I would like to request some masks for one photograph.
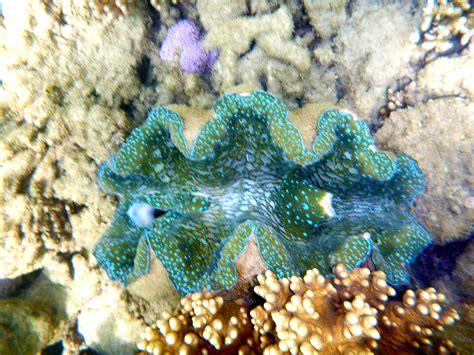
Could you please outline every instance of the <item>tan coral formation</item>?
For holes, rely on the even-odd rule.
[[[442,0],[429,0],[423,10],[423,21],[420,28],[421,45],[424,50],[433,50],[437,52],[444,52],[452,49],[458,42],[462,47],[469,44],[474,34],[474,14],[471,1],[467,0],[456,0],[452,1]],[[459,37],[458,41],[455,37]]]
[[[379,327],[382,334],[386,334],[386,337],[382,336],[379,342],[380,348],[387,352],[400,352],[405,353],[418,349],[426,351],[434,346],[440,353],[447,353],[453,350],[454,344],[448,339],[444,339],[437,344],[433,338],[435,331],[443,331],[444,327],[452,325],[456,321],[460,319],[458,313],[453,309],[443,310],[441,305],[446,299],[444,295],[436,292],[435,288],[426,288],[428,289],[414,291],[409,289],[404,293],[402,301],[389,303],[381,315],[381,320]]]
[[[275,344],[266,347],[265,353],[314,353],[319,352],[328,353],[342,353],[350,351],[367,352],[365,344],[366,339],[379,339],[380,335],[376,328],[377,322],[377,310],[368,303],[363,293],[351,292],[350,287],[354,285],[346,270],[339,265],[335,270],[342,278],[336,278],[334,284],[323,277],[317,269],[309,270],[303,278],[295,277],[278,280],[271,271],[259,277],[260,286],[255,287],[255,292],[265,299],[265,304],[251,311],[252,320],[256,328],[264,336],[273,335],[276,339]],[[393,289],[380,287],[382,295]],[[342,289],[338,292],[336,284],[344,285]]]
[[[203,43],[207,48],[220,48],[220,54],[213,73],[214,85],[222,92],[234,91],[238,85],[243,85],[251,90],[260,87],[260,76],[263,75],[273,81],[269,81],[268,85],[269,91],[279,92],[278,86],[284,84],[284,80],[278,80],[283,72],[293,74],[288,80],[296,85],[303,79],[301,75],[309,72],[311,63],[309,51],[292,40],[294,25],[290,12],[286,6],[281,6],[278,10],[272,13],[252,18],[243,16],[234,18],[235,14],[229,14],[229,20],[223,23],[204,17],[203,22],[213,24],[207,28],[208,32]],[[248,63],[253,67],[248,71]],[[239,57],[246,55],[244,61]],[[254,41],[255,48],[251,48]]]
[[[362,354],[422,351],[436,350],[442,353],[453,351],[454,343],[435,335],[460,318],[454,308],[444,309],[445,296],[431,288],[415,291],[409,290],[405,292],[401,301],[392,300],[396,292],[385,280],[385,274],[379,271],[371,272],[366,267],[348,271],[343,265],[336,265],[334,279],[326,279],[315,269],[308,271],[304,276],[279,279],[270,271],[258,276],[258,284],[254,289],[256,294],[264,299],[264,303],[250,310],[240,300],[224,303],[220,297],[213,297],[211,293],[191,294],[182,299],[181,308],[172,315],[167,314],[153,326],[147,328],[138,347],[146,353],[169,353],[181,351],[185,353],[228,351],[222,344],[229,344],[235,352],[240,347],[241,353],[286,354],[340,354],[353,353]]]
[[[226,302],[220,297],[215,297],[209,292],[190,294],[181,299],[181,309],[172,314],[165,313],[163,318],[150,327],[146,328],[145,332],[142,336],[144,340],[138,344],[138,348],[146,353],[161,354],[192,354],[200,352],[209,354],[216,353],[231,353],[248,354],[255,353],[258,349],[258,342],[250,320],[247,308],[241,300]]]
[[[93,12],[96,16],[106,16],[109,20],[116,19],[123,20],[124,16],[126,16],[129,12],[129,6],[130,2],[126,0],[89,0],[88,3],[91,8]]]

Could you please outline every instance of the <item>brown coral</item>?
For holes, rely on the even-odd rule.
[[[329,280],[324,278],[317,269],[309,270],[303,278],[297,277],[278,280],[272,272],[259,276],[260,286],[255,287],[255,292],[266,300],[265,305],[257,307],[251,311],[252,321],[259,333],[269,338],[269,333],[275,337],[276,341],[264,350],[269,353],[310,353],[321,352],[330,354],[347,352],[370,353],[370,347],[366,344],[370,339],[375,347],[380,336],[376,327],[377,323],[377,307],[381,307],[394,292],[392,288],[386,284],[383,273],[375,273],[371,275],[369,269],[357,269],[350,273],[340,265],[335,268],[337,276],[333,283]]]
[[[214,297],[210,292],[189,294],[181,300],[181,309],[173,314],[165,313],[163,319],[158,321],[152,326],[147,328],[143,336],[143,341],[138,344],[138,348],[148,353],[171,354],[177,353],[182,354],[189,354],[199,352],[210,354],[215,353],[239,353],[249,354],[258,352],[258,348],[256,332],[253,330],[247,308],[241,300],[226,302],[220,297]]]
[[[423,349],[425,353],[430,349],[437,348],[439,353],[446,353],[452,349],[453,343],[448,340],[442,340],[433,344],[432,338],[435,331],[443,330],[445,326],[451,325],[457,320],[459,320],[459,316],[454,309],[443,310],[441,303],[445,301],[445,297],[442,293],[437,293],[434,288],[426,288],[428,289],[414,291],[408,289],[403,296],[403,301],[389,303],[381,313],[378,328],[382,333],[388,336],[382,336],[379,342],[379,346],[385,352],[408,352],[414,349]]]
[[[371,272],[366,267],[349,271],[339,264],[334,270],[336,276],[333,280],[324,278],[317,269],[309,270],[304,277],[295,277],[279,279],[270,271],[258,277],[259,285],[255,287],[255,293],[266,301],[249,311],[241,300],[224,303],[221,297],[214,297],[209,293],[188,295],[181,300],[182,309],[173,315],[165,314],[164,318],[145,331],[143,342],[138,345],[140,349],[150,353],[193,352],[213,353],[218,351],[248,353],[281,354],[309,354],[318,353],[327,354],[346,353],[369,354],[376,352],[385,353],[422,351],[427,352],[435,350],[440,353],[445,353],[453,350],[453,343],[434,335],[460,318],[454,309],[443,310],[442,306],[445,296],[431,288],[415,291],[407,290],[400,302],[390,298],[396,296],[395,290],[387,284],[384,273],[379,271]]]
[[[464,0],[456,0],[452,1],[440,0],[435,1],[429,1],[423,11],[424,19],[420,29],[421,33],[422,48],[426,50],[433,50],[437,52],[444,52],[451,49],[457,41],[462,46],[468,45],[474,33],[474,15],[470,1]]]
[[[255,288],[256,293],[266,300],[265,304],[251,311],[252,321],[258,331],[268,339],[270,333],[274,338],[276,343],[264,348],[267,353],[313,353],[318,352],[327,354],[340,353],[371,353],[376,350],[382,353],[409,352],[420,348],[427,351],[434,348],[441,352],[451,350],[453,344],[448,341],[437,341],[435,345],[430,339],[436,330],[441,330],[444,326],[454,323],[459,317],[454,309],[443,310],[440,304],[444,301],[444,295],[436,293],[433,288],[417,291],[407,290],[403,297],[403,302],[388,300],[395,295],[395,290],[386,283],[384,273],[379,271],[371,272],[365,268],[347,271],[341,264],[334,269],[336,276],[332,282],[322,277],[316,269],[308,271],[303,278],[295,277],[277,280],[271,272],[259,277],[260,285]]]

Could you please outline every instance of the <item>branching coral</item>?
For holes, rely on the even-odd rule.
[[[434,50],[437,52],[444,52],[452,48],[457,43],[463,46],[468,45],[474,34],[474,13],[472,7],[472,3],[468,0],[456,0],[452,1],[440,0],[429,0],[426,6],[423,10],[424,19],[420,29],[421,31],[421,45],[426,50]]]
[[[120,204],[110,227],[95,246],[95,256],[111,277],[127,284],[148,272],[151,252],[162,262],[177,290],[183,294],[207,288],[217,290],[231,288],[237,279],[234,261],[243,251],[250,236],[254,233],[261,256],[266,265],[280,277],[301,273],[312,266],[317,266],[325,273],[340,261],[352,269],[370,256],[379,269],[385,271],[390,282],[401,284],[407,279],[405,266],[430,242],[430,236],[409,212],[408,207],[424,187],[423,175],[413,160],[403,154],[393,155],[377,150],[366,123],[354,120],[346,111],[328,110],[319,117],[316,136],[310,151],[305,150],[301,134],[288,120],[288,111],[280,100],[265,91],[245,95],[226,95],[214,105],[214,116],[202,129],[190,150],[183,135],[183,122],[175,112],[165,108],[154,109],[145,124],[135,130],[110,162],[103,164],[99,172],[99,183],[106,192],[120,196]]]
[[[431,288],[417,291],[407,290],[402,301],[394,301],[395,290],[387,284],[384,272],[372,272],[364,268],[349,271],[340,264],[334,268],[335,279],[326,279],[315,269],[309,270],[304,276],[279,279],[270,270],[258,277],[259,285],[255,287],[255,293],[263,298],[265,303],[250,310],[238,301],[223,303],[220,297],[213,298],[209,293],[189,295],[182,299],[182,308],[173,315],[166,314],[165,318],[146,330],[139,348],[149,353],[185,350],[196,352],[201,351],[210,353],[240,349],[243,353],[286,354],[338,354],[355,353],[359,354],[386,353],[410,353],[418,349],[427,352],[435,350],[442,352],[453,351],[453,343],[441,337],[434,337],[435,333],[454,323],[459,317],[455,309],[443,309],[442,304],[445,297]],[[221,345],[227,337],[229,345],[226,349]],[[250,320],[254,328],[248,326]],[[225,313],[224,309],[233,310]]]
[[[433,344],[430,340],[435,331],[453,323],[459,317],[454,309],[443,310],[441,305],[445,297],[431,288],[415,292],[411,290],[406,291],[402,302],[389,300],[390,296],[395,296],[395,290],[387,284],[385,274],[379,271],[371,272],[364,268],[349,271],[341,265],[337,265],[334,270],[336,276],[333,281],[326,279],[315,269],[308,271],[303,278],[295,277],[278,280],[273,273],[269,272],[259,277],[260,286],[255,287],[255,292],[265,299],[265,304],[251,311],[252,321],[259,332],[267,339],[273,336],[275,343],[264,350],[271,351],[297,353],[312,353],[317,352],[328,354],[353,352],[358,353],[371,353],[376,350],[381,353],[387,353],[395,351],[409,352],[419,348],[439,347],[447,350],[450,346],[449,341],[443,341]]]
[[[251,323],[247,308],[241,300],[226,302],[220,297],[214,297],[209,293],[194,293],[181,299],[181,309],[173,314],[164,313],[164,319],[158,321],[153,326],[146,329],[142,342],[138,344],[138,348],[149,353],[192,354],[200,352],[209,354],[220,353],[255,353],[258,349],[258,338]]]
[[[123,19],[123,17],[127,15],[129,11],[129,1],[123,0],[89,0],[89,5],[93,11],[95,15],[100,16],[105,15],[109,20],[118,18],[119,19]]]

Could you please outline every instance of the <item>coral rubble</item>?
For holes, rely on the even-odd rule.
[[[316,137],[309,151],[305,150],[299,131],[288,121],[288,112],[284,104],[269,93],[259,91],[246,95],[227,94],[214,105],[214,115],[201,130],[190,150],[183,134],[183,121],[176,113],[163,107],[153,110],[144,124],[135,129],[115,157],[103,164],[98,174],[101,187],[107,192],[120,197],[120,203],[110,227],[94,247],[95,256],[111,277],[127,284],[148,272],[152,252],[163,264],[176,288],[182,294],[208,288],[213,290],[228,289],[237,282],[234,260],[242,253],[251,234],[255,234],[258,248],[265,264],[280,277],[303,272],[313,264],[326,273],[339,261],[351,268],[363,262],[369,255],[380,270],[385,271],[390,282],[398,284],[406,282],[405,266],[430,242],[430,236],[410,214],[407,208],[424,187],[423,175],[413,160],[403,154],[393,155],[377,150],[365,122],[355,121],[348,112],[327,109],[318,120]]]
[[[453,342],[438,333],[446,327],[450,327],[460,317],[453,308],[443,308],[445,296],[431,288],[416,291],[408,290],[404,293],[402,302],[394,300],[395,290],[387,284],[384,272],[371,272],[365,268],[349,270],[338,264],[334,270],[336,276],[332,279],[325,279],[317,269],[309,270],[304,276],[279,279],[270,270],[258,277],[259,284],[255,288],[255,293],[263,298],[264,303],[251,309],[240,303],[240,300],[224,303],[220,297],[213,297],[208,293],[188,295],[181,300],[181,309],[172,314],[164,314],[164,318],[145,330],[138,348],[146,353],[163,353],[180,351],[214,353],[239,349],[243,353],[284,354],[334,354],[353,353],[362,354],[403,352],[410,353],[417,351],[446,353],[455,350]]]

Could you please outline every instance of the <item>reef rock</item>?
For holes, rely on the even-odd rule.
[[[420,196],[416,209],[417,213],[426,223],[427,228],[439,242],[445,242],[457,238],[463,237],[469,232],[474,221],[474,210],[469,203],[474,186],[474,172],[472,162],[472,151],[474,147],[474,105],[462,99],[451,98],[442,98],[420,103],[415,107],[411,107],[393,112],[376,134],[377,140],[387,148],[405,151],[417,160],[421,168],[427,175],[428,181],[427,192]]]

